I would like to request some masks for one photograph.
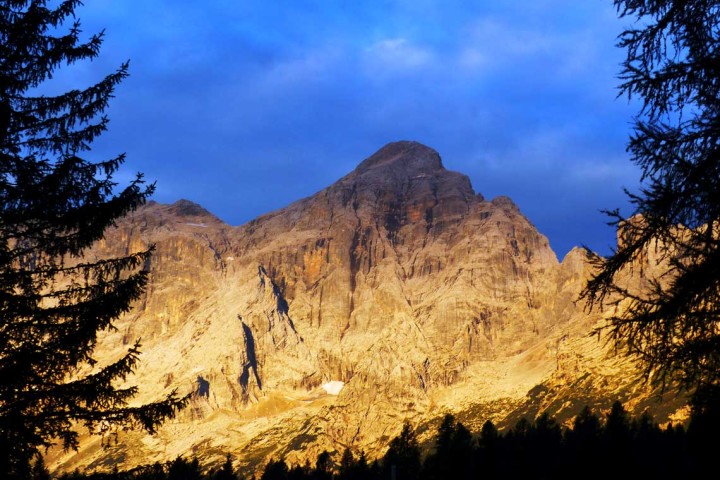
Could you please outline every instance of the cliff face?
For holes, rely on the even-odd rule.
[[[412,141],[388,144],[339,181],[312,196],[235,229],[188,200],[168,205],[151,204],[121,222],[92,253],[102,255],[138,250],[154,244],[157,248],[150,264],[151,282],[144,299],[103,339],[97,357],[109,362],[137,338],[142,338],[144,355],[135,379],[142,389],[137,401],[152,401],[172,388],[193,392],[192,406],[153,438],[129,433],[109,449],[97,450],[99,440],[87,439],[78,454],[52,456],[55,467],[100,466],[120,460],[127,465],[167,460],[190,451],[211,460],[230,451],[245,464],[261,464],[272,455],[300,461],[323,450],[340,451],[346,446],[377,455],[407,419],[418,424],[448,411],[469,412],[480,407],[487,417],[500,418],[527,399],[528,390],[543,382],[567,383],[588,371],[590,365],[620,382],[628,380],[602,367],[602,348],[584,341],[596,320],[574,304],[588,272],[581,252],[573,251],[560,265],[546,240],[507,197],[487,200],[474,192],[467,176],[446,170],[436,151]]]

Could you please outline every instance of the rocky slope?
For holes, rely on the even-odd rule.
[[[102,340],[97,356],[105,362],[117,357],[137,338],[142,338],[144,355],[134,380],[142,387],[138,402],[155,400],[172,388],[193,393],[192,406],[153,437],[130,432],[101,449],[102,439],[87,438],[78,453],[49,455],[53,466],[60,469],[148,463],[194,453],[211,462],[230,452],[245,466],[261,465],[272,455],[299,462],[325,449],[341,452],[346,446],[378,456],[406,419],[420,426],[449,411],[471,424],[491,418],[497,421],[546,408],[571,416],[587,402],[628,390],[628,399],[649,399],[649,392],[635,387],[633,370],[626,362],[607,358],[605,346],[587,335],[601,318],[583,311],[575,302],[588,272],[583,253],[575,249],[560,264],[546,240],[506,196],[488,200],[473,191],[468,177],[445,169],[437,152],[416,142],[389,143],[338,182],[314,195],[238,227],[229,227],[199,206],[184,200],[169,206],[152,203],[121,222],[91,254],[120,254],[156,245],[150,266],[151,282],[143,300]],[[557,403],[560,397],[573,398],[573,402]],[[679,404],[662,411],[667,417]]]

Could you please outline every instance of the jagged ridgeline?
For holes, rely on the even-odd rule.
[[[143,339],[143,357],[136,377],[142,387],[137,401],[147,401],[171,386],[194,394],[191,407],[152,438],[130,432],[100,449],[101,439],[85,438],[78,453],[51,453],[48,464],[57,469],[126,467],[170,460],[192,452],[208,465],[221,464],[229,452],[244,466],[264,466],[270,457],[300,464],[326,450],[338,461],[345,448],[365,452],[369,459],[381,457],[406,420],[416,427],[420,440],[433,436],[432,421],[450,412],[475,432],[490,418],[500,427],[513,425],[519,417],[547,412],[562,422],[574,418],[586,403],[603,409],[620,399],[632,413],[649,408],[659,422],[682,417],[684,399],[666,398],[660,402],[638,382],[633,366],[620,357],[607,357],[603,341],[587,334],[602,321],[602,314],[589,315],[575,302],[589,272],[582,251],[573,249],[560,263],[545,238],[506,196],[488,200],[474,191],[467,176],[444,169],[439,153],[414,141],[387,144],[339,181],[314,195],[238,227],[230,227],[199,206],[185,200],[169,205],[152,203],[121,222],[94,250],[99,255],[136,251],[155,243],[156,251],[149,263],[150,283],[142,300],[99,345],[97,358],[112,358],[136,337]]]

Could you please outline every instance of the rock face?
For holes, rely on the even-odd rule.
[[[85,440],[79,453],[49,456],[55,468],[102,467],[118,461],[126,465],[163,461],[191,451],[210,462],[232,452],[244,466],[262,465],[271,455],[301,462],[323,450],[339,452],[346,446],[378,456],[406,419],[418,425],[451,410],[472,417],[501,419],[528,400],[528,392],[539,384],[563,386],[589,372],[612,379],[609,391],[630,380],[604,359],[602,346],[587,341],[587,334],[597,322],[574,303],[588,273],[583,254],[577,249],[560,264],[546,240],[506,196],[489,201],[474,192],[468,177],[445,169],[437,152],[416,142],[397,142],[384,146],[338,182],[314,195],[233,229],[197,205],[184,200],[168,206],[152,203],[121,222],[92,253],[99,256],[157,246],[150,265],[151,281],[144,299],[104,339],[97,351],[99,360],[110,361],[140,337],[144,353],[135,380],[142,389],[137,401],[152,401],[173,388],[192,393],[192,406],[153,437],[125,433],[116,445],[100,450],[98,438]],[[542,402],[551,403],[546,387]]]

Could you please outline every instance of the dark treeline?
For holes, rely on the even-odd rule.
[[[381,459],[369,461],[362,452],[355,453],[346,448],[337,464],[328,452],[321,453],[313,464],[288,466],[283,460],[270,460],[259,477],[248,477],[234,469],[229,454],[223,466],[212,469],[203,468],[197,459],[178,458],[168,463],[145,466],[126,472],[83,474],[79,473],[65,474],[57,478],[64,480],[270,480],[418,480],[511,479],[515,478],[556,479],[598,478],[615,480],[625,478],[681,479],[698,478],[712,466],[718,443],[717,419],[706,412],[694,413],[687,427],[671,424],[662,428],[648,413],[632,418],[620,402],[616,402],[607,413],[599,415],[586,406],[574,419],[570,427],[562,427],[553,417],[543,414],[532,421],[522,417],[513,427],[501,433],[491,421],[486,421],[480,432],[473,433],[451,415],[445,416],[431,442],[423,449],[413,428],[406,423],[400,434],[390,442],[388,450]],[[43,465],[36,466],[34,480],[49,479]]]

